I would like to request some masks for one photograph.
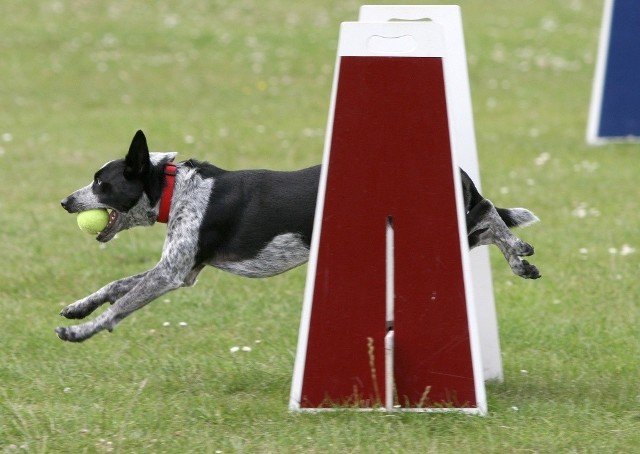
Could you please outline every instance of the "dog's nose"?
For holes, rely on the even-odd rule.
[[[61,202],[61,206],[66,210],[67,210],[68,200],[68,198],[64,198]]]

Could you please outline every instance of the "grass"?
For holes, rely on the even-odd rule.
[[[505,374],[504,383],[488,385],[489,416],[339,413],[297,416],[286,411],[306,268],[267,280],[248,280],[207,269],[194,289],[169,294],[127,319],[111,334],[104,333],[80,345],[59,342],[53,332],[60,308],[109,281],[151,267],[159,257],[164,227],[129,231],[104,248],[82,233],[57,205],[68,192],[86,183],[97,165],[123,154],[136,127],[145,129],[152,148],[177,150],[182,158],[199,157],[229,168],[253,167],[296,168],[320,161],[339,22],[356,19],[359,2],[319,0],[312,2],[257,1],[91,2],[55,0],[3,2],[0,6],[0,194],[2,258],[0,296],[2,347],[0,354],[0,446],[4,452],[594,452],[632,452],[640,443],[640,410],[637,276],[640,254],[636,184],[638,144],[586,147],[584,138],[601,10],[600,2],[543,0],[532,2],[461,0],[464,22],[484,192],[500,206],[529,206],[543,221],[520,235],[536,246],[535,262],[545,277],[530,283],[512,276],[502,258],[491,252]],[[251,347],[232,354],[231,347]]]

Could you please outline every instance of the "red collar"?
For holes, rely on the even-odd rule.
[[[158,213],[157,222],[163,223],[167,223],[168,221],[175,181],[176,169],[176,165],[172,162],[166,163],[164,168],[165,182],[160,202],[159,215]]]

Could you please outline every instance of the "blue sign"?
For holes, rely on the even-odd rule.
[[[636,0],[606,0],[591,105],[588,129],[588,142],[594,144],[610,141],[640,140],[640,2]]]

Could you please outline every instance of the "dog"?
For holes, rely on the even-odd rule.
[[[160,261],[151,270],[112,282],[90,295],[64,308],[60,314],[68,319],[83,319],[105,303],[110,303],[111,307],[89,322],[72,326],[55,328],[59,339],[75,342],[83,341],[103,330],[111,331],[124,318],[169,291],[194,284],[199,273],[207,265],[246,277],[259,278],[274,276],[306,263],[309,253],[320,174],[320,165],[296,171],[245,170],[227,171],[206,162],[190,160],[174,164],[175,153],[150,153],[144,132],[136,131],[125,159],[112,160],[97,171],[92,182],[62,200],[62,206],[69,214],[102,207],[110,211],[108,224],[95,238],[100,242],[109,242],[118,232],[137,226],[150,226],[157,222],[167,222],[167,233]],[[461,170],[469,247],[494,244],[500,249],[515,274],[524,278],[535,279],[541,277],[536,267],[520,257],[533,255],[534,248],[512,234],[509,228],[526,226],[539,220],[532,212],[524,208],[498,209],[480,194],[469,176]]]

